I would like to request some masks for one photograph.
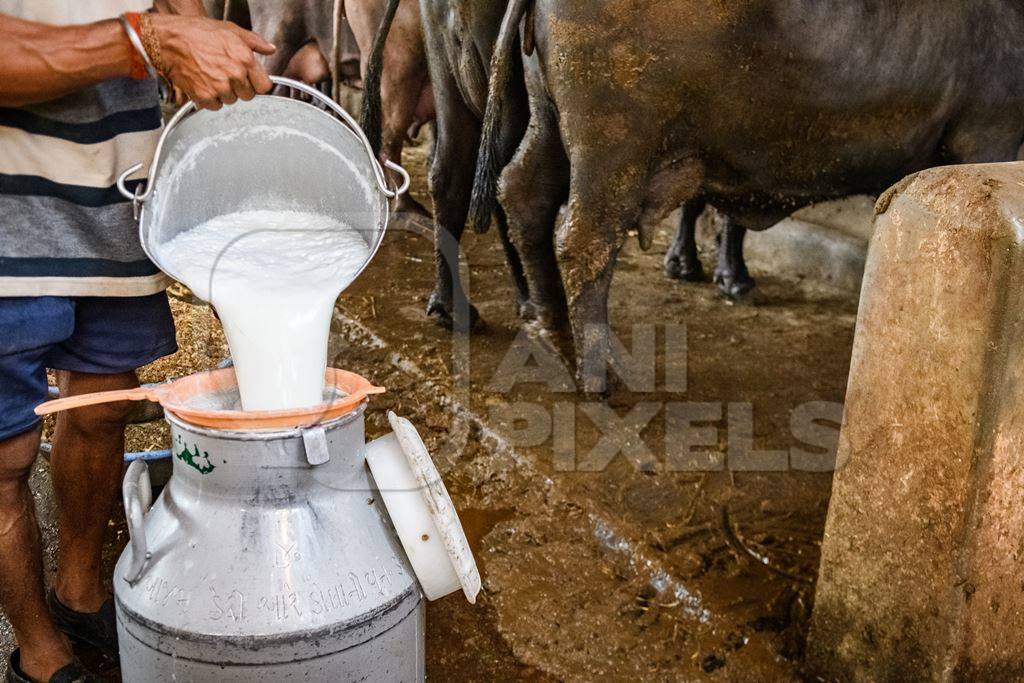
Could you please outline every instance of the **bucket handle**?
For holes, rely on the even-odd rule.
[[[274,84],[300,91],[318,101],[341,118],[343,122],[358,138],[371,161],[379,188],[384,196],[390,199],[396,198],[407,191],[410,184],[410,176],[404,168],[390,160],[386,160],[383,166],[401,175],[402,181],[395,189],[388,188],[386,175],[365,134],[353,117],[341,106],[318,90],[304,83],[292,79],[279,76],[269,76]],[[194,102],[189,101],[176,112],[164,127],[154,152],[153,160],[147,174],[146,186],[143,191],[141,184],[135,187],[134,192],[129,190],[126,184],[129,177],[143,168],[144,163],[136,163],[120,174],[115,183],[121,195],[132,202],[134,218],[138,220],[142,204],[150,198],[154,187],[150,181],[155,167],[159,162],[164,144],[170,132],[187,116],[197,110]]]
[[[148,549],[144,525],[144,517],[152,504],[152,489],[147,465],[144,459],[137,459],[130,464],[125,475],[122,487],[123,500],[128,526],[132,555],[131,562],[123,577],[130,585],[134,585],[141,577],[147,563],[152,556]]]

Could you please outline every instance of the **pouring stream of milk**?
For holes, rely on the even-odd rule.
[[[160,260],[169,272],[217,310],[233,358],[243,410],[274,410],[307,407],[322,403],[329,328],[335,299],[352,281],[369,256],[369,246],[355,229],[324,215],[294,211],[257,210],[221,215],[179,235],[160,247]]]

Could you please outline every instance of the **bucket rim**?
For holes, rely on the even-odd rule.
[[[194,108],[182,115],[188,105],[184,105],[172,118],[165,127],[158,142],[147,174],[145,191],[137,195],[136,215],[139,241],[144,252],[149,260],[170,277],[180,282],[180,273],[175,273],[159,256],[161,242],[157,238],[149,214],[161,193],[161,186],[173,178],[174,170],[166,167],[167,158],[176,143],[172,133],[184,119],[196,115],[219,114],[215,112]],[[384,201],[375,207],[381,214],[373,227],[372,239],[367,240],[368,253],[361,266],[352,276],[353,281],[361,275],[373,260],[382,245],[390,223],[391,208],[388,203],[389,199],[399,195],[386,190],[386,180],[378,162],[373,156],[364,133],[358,126],[354,129],[329,111],[304,101],[268,93],[260,98],[274,98],[273,105],[282,107],[279,125],[302,134],[303,128],[290,123],[299,113],[317,112],[313,116],[323,117],[358,145],[362,146],[368,155],[367,161],[381,191],[376,196]],[[373,180],[365,179],[369,184],[369,190],[373,193]],[[227,106],[245,106],[245,102]]]
[[[271,92],[259,95],[253,99],[274,98],[276,103],[293,103],[284,106],[307,107],[325,116],[353,135],[367,156],[380,193],[384,198],[384,209],[380,229],[370,249],[370,254],[354,277],[358,277],[374,258],[382,243],[390,221],[391,208],[388,204],[389,200],[396,200],[407,191],[411,182],[409,174],[403,167],[391,160],[385,160],[382,165],[365,133],[353,117],[339,104],[316,89],[294,79],[278,76],[270,76],[271,83],[300,91],[322,104],[324,108],[290,97],[276,95]],[[117,177],[116,186],[120,194],[132,203],[133,216],[138,225],[139,240],[146,256],[163,271],[169,274],[160,264],[151,250],[145,229],[146,223],[143,218],[147,202],[152,196],[156,187],[156,178],[163,165],[165,147],[169,136],[184,119],[196,113],[203,112],[190,100],[177,110],[163,127],[146,171],[144,183],[139,183],[133,191],[129,191],[126,184],[129,177],[142,169],[146,165],[142,162],[135,163],[126,169]],[[384,167],[398,173],[402,180],[398,186],[389,189]],[[226,110],[248,104],[243,101],[226,106]]]

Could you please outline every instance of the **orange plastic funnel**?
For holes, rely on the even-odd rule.
[[[357,374],[334,368],[327,368],[325,375],[325,403],[305,408],[270,411],[245,411],[220,407],[237,404],[238,387],[233,367],[194,374],[155,386],[78,395],[44,402],[35,408],[35,414],[41,415],[84,406],[126,400],[148,400],[160,403],[167,411],[192,424],[217,429],[246,430],[293,428],[307,426],[344,415],[359,406],[369,395],[383,393],[386,389],[374,385]]]

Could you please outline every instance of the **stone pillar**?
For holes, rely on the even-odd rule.
[[[1024,162],[935,168],[905,179],[879,200],[862,292],[831,502],[829,509],[808,650],[809,672],[829,681],[1024,681]]]

